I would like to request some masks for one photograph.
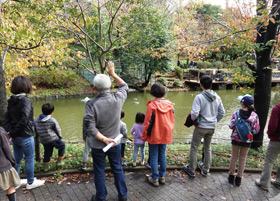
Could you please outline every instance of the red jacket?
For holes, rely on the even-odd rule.
[[[269,122],[268,129],[267,133],[269,138],[270,138],[270,141],[275,141],[279,142],[280,141],[279,136],[280,138],[280,104],[277,104],[273,109],[271,113],[270,119]]]
[[[174,112],[173,103],[168,100],[162,98],[158,98],[156,99],[148,102],[147,105],[147,109],[144,123],[144,127],[142,136],[142,140],[144,141],[148,141],[148,143],[153,144],[167,144],[172,143],[172,134],[173,132],[175,119],[174,118]],[[149,127],[150,123],[151,125],[152,114],[154,114],[154,122],[152,128],[150,138],[148,135],[147,131]]]

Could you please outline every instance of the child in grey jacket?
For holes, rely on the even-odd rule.
[[[56,119],[52,117],[52,115],[54,110],[54,106],[50,103],[47,103],[42,105],[42,114],[35,121],[35,130],[40,139],[40,143],[42,143],[44,147],[44,160],[43,158],[44,166],[44,172],[47,172],[50,168],[50,163],[51,157],[53,153],[53,148],[57,148],[59,157],[57,161],[57,166],[63,166],[64,164],[63,160],[64,156],[65,148],[65,143],[60,139],[62,139],[61,130],[59,125]]]

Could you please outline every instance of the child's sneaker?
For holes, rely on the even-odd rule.
[[[57,166],[60,167],[62,167],[64,164],[64,160],[63,159],[65,158],[62,157],[60,158],[58,158],[57,162]]]
[[[133,167],[136,167],[136,162],[134,162],[132,163]]]
[[[235,185],[239,187],[241,184],[241,182],[242,178],[238,177],[235,177]]]
[[[44,163],[44,167],[43,171],[46,172],[48,172],[50,169],[50,163]]]
[[[144,166],[145,164],[144,160],[143,162],[142,160],[141,165]]]
[[[147,166],[145,167],[149,167],[147,168],[151,169],[151,167],[149,163],[147,161],[145,165]]]
[[[228,178],[228,182],[231,184],[233,184],[235,179],[235,176],[233,175],[229,175]]]
[[[80,169],[85,170],[87,169],[86,164],[81,164],[80,167]]]
[[[32,184],[28,184],[27,182],[26,187],[26,189],[29,190],[40,186],[44,185],[45,181],[46,180],[42,180],[34,179],[33,183]]]
[[[156,187],[160,186],[159,185],[159,180],[158,179],[154,180],[150,175],[149,177],[147,177],[148,182],[152,185]]]
[[[166,183],[165,178],[166,177],[159,177],[159,183],[164,185]]]

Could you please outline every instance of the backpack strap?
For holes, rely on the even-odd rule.
[[[239,119],[240,119],[240,111],[239,109],[236,113],[236,118]]]

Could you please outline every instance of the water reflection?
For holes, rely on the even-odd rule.
[[[54,116],[58,121],[62,130],[63,139],[72,140],[82,140],[82,119],[85,112],[85,103],[81,101],[81,97],[77,98],[53,100],[34,101],[33,104],[35,117],[37,118],[41,112],[41,105],[47,102],[51,102],[55,107]],[[175,120],[174,141],[179,142],[189,142],[194,128],[188,128],[183,125],[186,117],[191,110],[192,103],[198,92],[167,92],[166,98],[175,103],[174,107],[175,109]],[[223,102],[226,112],[226,116],[217,124],[217,128],[214,137],[220,140],[213,140],[220,143],[229,142],[231,133],[231,131],[228,126],[232,113],[240,107],[237,97],[242,93],[238,90],[219,90],[217,92]],[[137,112],[146,112],[146,103],[153,98],[149,93],[130,93],[125,103],[123,108],[126,114],[124,120],[127,126],[129,132],[132,127]],[[276,105],[279,101],[279,95],[278,88],[274,88],[272,95],[272,106]],[[267,139],[266,134],[265,135],[265,139]],[[130,132],[129,135],[131,137]]]

